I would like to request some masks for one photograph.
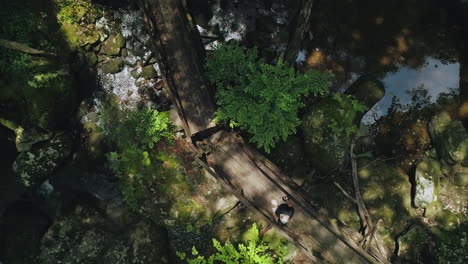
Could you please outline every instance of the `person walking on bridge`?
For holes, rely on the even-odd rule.
[[[293,206],[292,201],[289,196],[284,196],[283,199],[284,203],[278,205],[278,202],[276,200],[272,200],[273,209],[273,216],[275,220],[275,221],[279,226],[283,226],[290,221],[294,214],[294,210]]]

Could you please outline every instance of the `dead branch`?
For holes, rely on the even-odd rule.
[[[334,185],[339,189],[340,189],[342,193],[354,203],[357,204],[357,202],[355,198],[354,198],[350,195],[342,188],[340,184],[335,181],[334,180]]]
[[[354,154],[354,141],[351,145],[350,156],[351,154],[352,174],[355,193],[355,198],[357,202],[358,212],[360,219],[361,219],[363,232],[365,233],[366,229],[372,229],[372,222],[368,214],[361,196],[360,191],[357,174],[357,167],[356,158]]]

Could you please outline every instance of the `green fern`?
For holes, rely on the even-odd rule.
[[[120,179],[120,186],[124,199],[132,208],[136,209],[138,200],[144,197],[144,192],[154,179],[154,172],[160,168],[160,162],[157,157],[160,154],[154,150],[155,144],[164,139],[170,142],[175,138],[172,132],[173,127],[166,113],[161,113],[155,110],[146,109],[139,111],[120,111],[117,106],[109,104],[103,108],[101,113],[103,130],[117,146],[117,151],[108,153],[108,158],[111,162],[110,167]]]
[[[298,74],[280,58],[275,66],[258,61],[256,50],[243,48],[235,44],[225,44],[216,46],[212,55],[208,57],[206,65],[209,81],[217,87],[216,99],[219,107],[216,113],[216,121],[226,122],[232,127],[239,127],[251,134],[250,141],[267,152],[280,140],[285,140],[288,135],[295,133],[300,121],[297,115],[299,109],[304,106],[302,97],[310,94],[319,95],[327,94],[330,79],[330,75],[314,71],[310,71],[303,74]]]
[[[236,264],[271,264],[276,263],[280,264],[283,263],[282,258],[286,255],[287,251],[283,250],[276,252],[267,245],[259,236],[259,231],[255,223],[249,231],[254,236],[245,244],[238,244],[237,247],[229,243],[223,245],[213,237],[213,246],[218,251],[207,258],[198,254],[199,253],[194,246],[192,249],[192,254],[193,258],[187,258],[186,253],[176,252],[177,256],[182,260],[187,260],[189,264],[211,264],[215,263]]]

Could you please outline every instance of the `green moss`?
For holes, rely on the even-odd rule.
[[[358,166],[359,168],[358,173],[360,186],[364,201],[375,223],[378,219],[382,219],[386,227],[389,227],[391,235],[395,235],[404,230],[405,226],[412,220],[411,199],[411,187],[408,176],[402,172],[381,161],[373,161],[370,159],[358,159]]]
[[[120,34],[116,35],[112,35],[110,36],[104,41],[100,50],[101,53],[110,56],[116,56],[120,54],[121,49],[125,47],[125,38]]]
[[[97,63],[98,59],[96,54],[93,52],[86,52],[85,55],[87,64],[89,65],[87,66],[94,67]]]
[[[459,224],[459,220],[457,216],[449,210],[445,209],[436,214],[435,219],[435,220],[438,224],[439,227],[443,230],[447,231],[451,231],[455,230],[458,226]]]
[[[363,76],[359,78],[356,82],[355,81],[347,91],[346,89],[346,94],[350,94],[355,96],[357,100],[365,104],[368,109],[372,108],[374,104],[381,100],[385,94],[385,90],[382,82],[378,80]]]
[[[143,66],[140,76],[146,79],[152,79],[158,76],[158,74],[153,65],[149,65],[144,67]]]
[[[306,113],[302,119],[302,128],[304,136],[306,154],[310,155],[311,166],[318,169],[322,174],[327,174],[341,166],[348,155],[350,143],[350,137],[353,133],[354,121],[357,114],[350,99],[344,98],[340,101],[333,98],[327,98],[320,101],[313,105],[310,110]]]
[[[424,228],[418,225],[414,225],[408,232],[398,238],[399,249],[398,254],[399,257],[404,260],[411,261],[417,259],[422,259],[422,255],[427,255],[429,250],[428,240],[430,239],[429,235]]]
[[[118,72],[121,71],[124,64],[123,60],[121,57],[117,57],[119,58],[113,59],[105,63],[101,68],[101,69],[104,73],[108,73],[113,74]]]

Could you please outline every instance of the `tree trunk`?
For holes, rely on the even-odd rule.
[[[313,4],[314,0],[302,0],[300,7],[299,12],[296,16],[295,20],[292,24],[292,27],[294,30],[290,37],[286,51],[285,56],[285,60],[291,64],[294,64],[296,59],[297,55],[301,48],[304,37],[305,39],[306,33],[310,30],[311,24],[311,20],[312,16],[311,16]]]

